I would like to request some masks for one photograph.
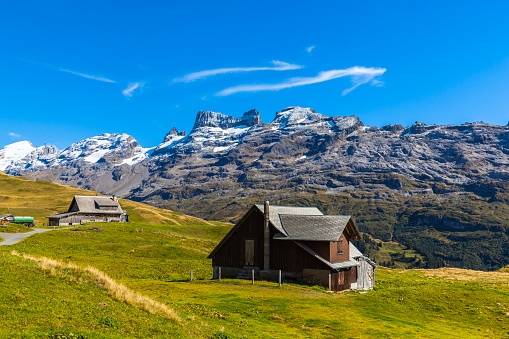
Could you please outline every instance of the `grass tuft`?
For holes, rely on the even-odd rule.
[[[146,311],[152,314],[163,316],[174,321],[181,322],[181,318],[177,315],[173,309],[162,303],[131,290],[122,284],[118,283],[105,273],[95,268],[90,266],[83,268],[71,263],[65,263],[59,260],[56,260],[45,257],[36,257],[31,255],[18,253],[15,249],[10,254],[29,260],[37,262],[42,270],[47,272],[54,277],[66,278],[72,281],[83,282],[88,272],[97,285],[107,290],[111,297],[116,300]]]

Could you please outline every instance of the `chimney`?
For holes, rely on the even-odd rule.
[[[269,201],[265,201],[264,204],[264,247],[263,245],[264,252],[263,259],[264,257],[263,265],[263,269],[265,270],[269,270],[270,268],[270,242],[269,213]]]

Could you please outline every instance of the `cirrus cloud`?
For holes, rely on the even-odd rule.
[[[112,83],[116,83],[116,81],[100,76],[87,74],[66,69],[62,68],[60,68],[57,70],[64,72],[65,72],[79,76],[85,78],[99,81],[103,82]]]
[[[276,60],[272,61],[273,67],[244,67],[222,68],[201,71],[188,74],[180,78],[176,78],[172,81],[177,82],[191,82],[199,79],[203,79],[212,76],[220,74],[235,73],[248,72],[270,70],[275,71],[279,71],[294,70],[302,68],[302,66],[280,61]]]
[[[133,83],[129,83],[127,87],[122,91],[122,94],[127,97],[130,98],[132,97],[134,91],[139,88],[141,89],[144,85],[144,82],[135,82]]]
[[[373,81],[375,77],[380,76],[385,73],[386,69],[384,68],[369,68],[357,66],[351,68],[325,71],[320,72],[316,77],[295,77],[276,84],[260,84],[242,85],[226,88],[215,94],[218,96],[226,96],[238,93],[244,92],[277,91],[283,89],[302,86],[324,82],[343,77],[351,77],[353,86],[347,89],[343,90],[342,94],[345,95],[361,85]],[[377,82],[378,85],[381,82]]]

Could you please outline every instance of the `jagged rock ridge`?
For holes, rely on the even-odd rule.
[[[252,110],[237,118],[214,112],[199,112],[190,134],[173,129],[165,136],[161,144],[153,148],[143,148],[126,135],[102,136],[74,144],[61,152],[48,148],[27,154],[6,166],[6,172],[36,179],[45,179],[117,195],[163,207],[167,207],[204,218],[234,221],[252,203],[269,199],[277,203],[318,205],[326,212],[355,214],[361,229],[386,240],[395,239],[417,248],[431,239],[437,243],[442,236],[424,238],[416,243],[412,242],[416,235],[429,233],[428,225],[432,225],[436,232],[463,232],[462,235],[489,230],[498,230],[497,239],[508,246],[509,213],[506,209],[509,196],[509,126],[499,126],[478,122],[455,125],[428,125],[418,122],[409,127],[395,124],[380,127],[366,126],[355,116],[326,116],[309,108],[289,107],[279,111],[271,123],[263,123],[257,111]],[[505,254],[499,254],[496,260],[484,255],[473,264],[464,264],[468,259],[447,259],[465,267],[497,267]],[[418,231],[409,231],[412,227],[423,228]],[[456,244],[456,238],[449,238],[449,242]],[[435,244],[429,248],[441,248]]]

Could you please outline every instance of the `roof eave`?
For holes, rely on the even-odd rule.
[[[351,216],[350,219],[347,225],[347,228],[350,224],[354,232],[355,236],[355,237],[350,240],[362,240],[362,236],[358,229],[358,228],[355,223],[355,222]]]

